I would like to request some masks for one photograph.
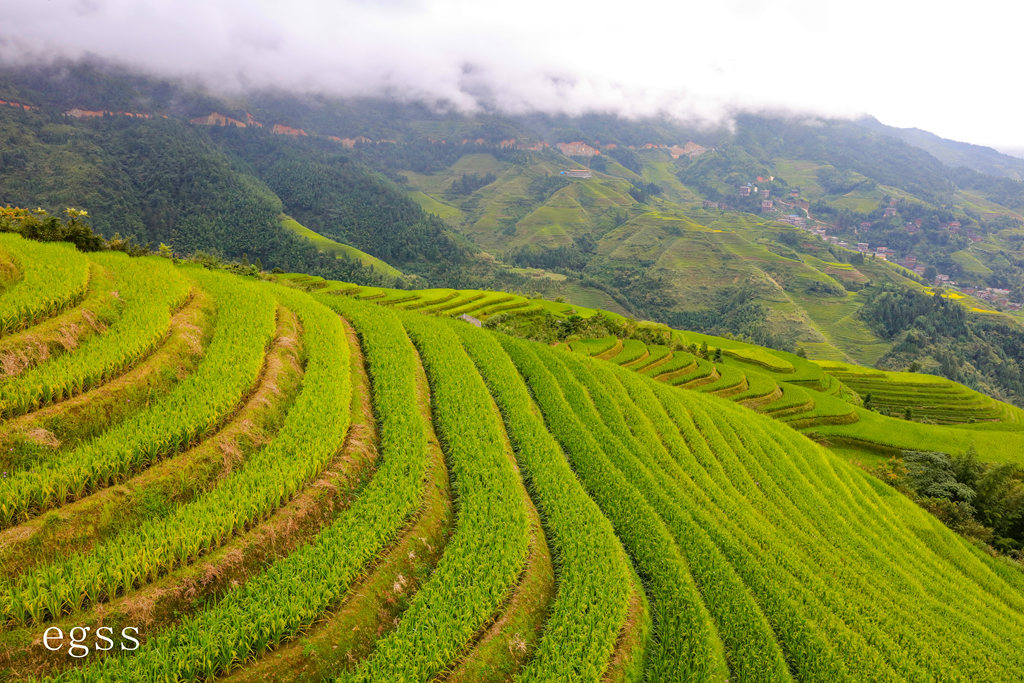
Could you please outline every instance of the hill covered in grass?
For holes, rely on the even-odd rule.
[[[6,274],[0,300],[4,353],[22,352],[29,362],[0,379],[0,457],[7,475],[0,485],[0,670],[9,679],[132,680],[227,678],[231,680],[567,680],[941,679],[1014,680],[1022,663],[1024,579],[1018,566],[976,549],[908,499],[781,423],[725,397],[681,389],[653,378],[699,365],[706,337],[686,335],[659,346],[618,337],[575,340],[563,349],[476,327],[455,317],[461,310],[489,318],[534,305],[483,292],[432,292],[401,302],[387,292],[321,285],[314,293],[190,263],[104,251],[88,254],[8,235],[0,244]],[[711,356],[720,379],[789,376],[793,385],[844,393],[805,360],[736,343]],[[41,354],[35,340],[72,331],[79,336],[57,353]],[[81,626],[118,644],[74,637],[88,656],[69,658],[71,628]],[[576,327],[602,314],[551,306],[552,316]],[[41,646],[47,628],[61,630],[60,652]]]

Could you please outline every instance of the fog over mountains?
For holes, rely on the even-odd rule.
[[[972,3],[970,15],[935,2],[926,10],[870,0],[851,12],[845,5],[797,0],[764,4],[730,1],[694,7],[642,1],[625,7],[603,3],[519,3],[515,10],[478,3],[426,1],[315,3],[158,1],[142,4],[119,0],[57,0],[45,3],[17,0],[7,4],[0,34],[0,59],[32,62],[59,57],[97,56],[160,74],[198,79],[217,91],[272,87],[345,96],[385,95],[404,100],[417,99],[465,110],[488,108],[514,114],[535,110],[576,115],[586,112],[616,113],[631,117],[664,113],[687,121],[722,122],[736,109],[855,116],[867,112],[892,125],[921,127],[946,137],[980,143],[1024,146],[1013,115],[1012,93],[997,83],[1003,70],[991,67],[1008,60],[1016,9],[989,2]],[[880,36],[891,47],[878,49]]]

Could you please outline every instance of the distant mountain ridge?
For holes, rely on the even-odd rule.
[[[1024,179],[1024,159],[1004,153],[990,147],[947,139],[918,128],[901,128],[885,125],[873,117],[865,117],[855,120],[858,124],[868,129],[897,138],[909,144],[924,150],[950,167],[966,167],[984,174],[1007,177],[1019,181]]]
[[[224,96],[88,62],[26,69],[0,68],[0,99],[34,106],[0,106],[0,132],[11,144],[0,151],[0,202],[59,211],[80,205],[103,234],[129,234],[152,246],[164,242],[180,253],[215,251],[228,258],[368,285],[500,290],[545,296],[720,335],[729,334],[812,357],[874,365],[891,353],[896,342],[868,326],[860,311],[884,284],[923,291],[927,285],[960,286],[958,302],[1011,324],[1024,297],[1024,184],[1011,176],[1024,160],[922,134],[905,141],[896,130],[871,122],[736,113],[733,127],[703,128],[664,118],[626,120],[610,115],[460,113],[422,103],[263,92]],[[918,363],[954,368],[943,347]],[[913,142],[919,137],[938,148],[942,159]],[[981,161],[1008,174],[979,172]]]

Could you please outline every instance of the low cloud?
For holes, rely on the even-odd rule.
[[[14,0],[6,5],[0,33],[0,58],[10,61],[94,55],[162,74],[197,79],[219,92],[266,86],[339,95],[378,95],[446,102],[465,111],[484,106],[514,113],[535,110],[573,114],[598,111],[638,116],[662,113],[690,120],[719,121],[736,108],[777,109],[837,115],[872,113],[892,124],[928,127],[943,135],[1024,145],[1008,105],[998,101],[1000,90],[987,88],[985,121],[959,107],[985,84],[976,59],[996,60],[1014,44],[1015,21],[1003,6],[983,0],[972,4],[971,15],[937,1],[922,9],[876,0],[856,4],[795,0],[766,3],[736,0],[713,3],[668,3],[640,0],[628,3],[526,1],[511,5],[459,0],[327,1],[202,0]]]

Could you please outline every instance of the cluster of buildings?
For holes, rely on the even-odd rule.
[[[808,222],[806,217],[795,214],[788,214],[778,218],[779,221],[804,229],[812,234],[817,235],[823,239],[825,238],[825,229],[817,227],[808,227]]]
[[[1009,300],[1010,290],[1000,288],[986,287],[977,289],[969,288],[960,288],[961,292],[992,303],[1002,306],[1011,310],[1021,310],[1024,305],[1020,302]]]
[[[919,263],[917,256],[908,255],[901,259],[897,258],[895,252],[886,245],[872,245],[864,240],[852,244],[833,235],[828,235],[824,226],[801,215],[789,214],[779,216],[776,220],[800,228],[826,242],[841,248],[852,249],[860,253],[897,264],[923,277],[927,267]],[[1009,300],[1010,290],[991,287],[978,288],[960,287],[948,274],[938,273],[935,278],[934,285],[953,289],[1010,310],[1022,310],[1024,303]],[[737,196],[742,197],[756,196],[760,191],[762,199],[762,210],[771,210],[772,204],[767,190],[759,190],[755,183],[747,183],[737,188]],[[940,225],[940,229],[952,235],[964,233],[975,243],[984,239],[971,230],[964,231],[962,223],[954,220]],[[789,201],[780,201],[781,205],[808,208],[799,199],[799,188],[789,191]],[[921,231],[924,220],[918,218],[906,222],[904,226],[907,233],[913,235]],[[870,221],[862,221],[854,231],[858,236],[871,230],[874,224]],[[886,216],[897,215],[896,202],[892,201],[885,211]],[[719,203],[705,201],[704,208],[727,208]]]
[[[763,213],[775,210],[774,200],[770,198],[770,190],[766,188],[760,189],[752,183],[748,183],[738,187],[737,193],[738,197],[755,197],[759,196],[761,200],[760,209]],[[763,178],[759,176],[758,181],[763,182]]]

